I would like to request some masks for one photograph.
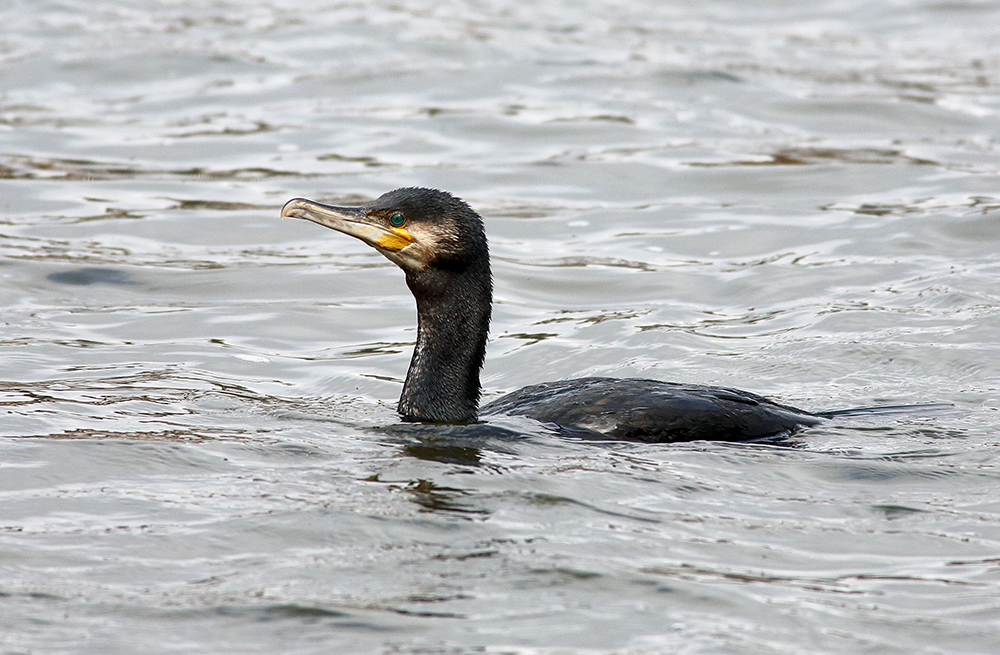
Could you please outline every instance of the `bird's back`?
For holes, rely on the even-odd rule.
[[[821,422],[820,417],[801,410],[775,403],[761,396],[734,389],[673,383],[642,379],[580,378],[528,386],[484,405],[480,411],[481,416],[498,415],[525,416],[542,422],[621,439],[650,442],[678,442],[700,440],[740,441],[782,436]]]

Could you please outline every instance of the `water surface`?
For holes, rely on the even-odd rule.
[[[0,650],[5,653],[466,653],[989,653],[1000,636],[998,416],[1000,276],[1000,9],[994,3],[706,2],[694,7],[653,2],[263,2],[136,2],[124,4],[19,1],[0,11],[0,573]],[[360,243],[303,221],[278,221],[278,208],[292,196],[352,204],[404,185],[434,186],[460,195],[484,215],[491,242],[497,296],[484,380],[487,399],[529,383],[586,375],[635,376],[742,387],[811,410],[883,403],[948,402],[952,411],[822,425],[781,444],[696,443],[668,446],[566,440],[537,425],[510,421],[491,433],[401,428],[393,412],[415,335],[413,302],[397,268]]]

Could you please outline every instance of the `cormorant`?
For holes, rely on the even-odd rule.
[[[367,205],[346,207],[326,205],[300,198],[289,200],[281,210],[281,217],[302,218],[360,239],[399,266],[416,301],[418,321],[416,343],[397,409],[403,421],[443,424],[474,424],[480,415],[525,416],[575,432],[648,442],[707,440],[741,441],[785,436],[835,415],[868,411],[864,409],[814,413],[775,403],[761,396],[734,389],[640,379],[580,378],[528,386],[480,407],[480,370],[484,361],[492,301],[492,283],[488,247],[482,219],[468,204],[446,192],[424,188],[402,188],[387,193]]]

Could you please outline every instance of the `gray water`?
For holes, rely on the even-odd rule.
[[[396,2],[12,0],[0,14],[0,653],[993,653],[1000,638],[1000,291],[1000,4],[993,2],[587,2]],[[474,437],[461,430],[400,431],[394,409],[416,331],[413,303],[398,269],[361,243],[304,221],[278,221],[278,208],[292,196],[352,204],[408,184],[450,189],[483,214],[491,240],[497,298],[484,378],[486,400],[528,383],[588,375],[636,376],[739,387],[811,410],[886,403],[947,402],[951,410],[821,425],[780,444],[691,443],[672,446],[566,440],[537,425],[510,423],[508,437]]]

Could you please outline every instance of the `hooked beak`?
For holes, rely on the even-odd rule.
[[[364,207],[346,207],[326,205],[301,198],[296,198],[286,202],[281,211],[281,217],[302,218],[357,238],[387,255],[395,253],[412,244],[414,239],[406,230],[387,226],[370,216]]]

